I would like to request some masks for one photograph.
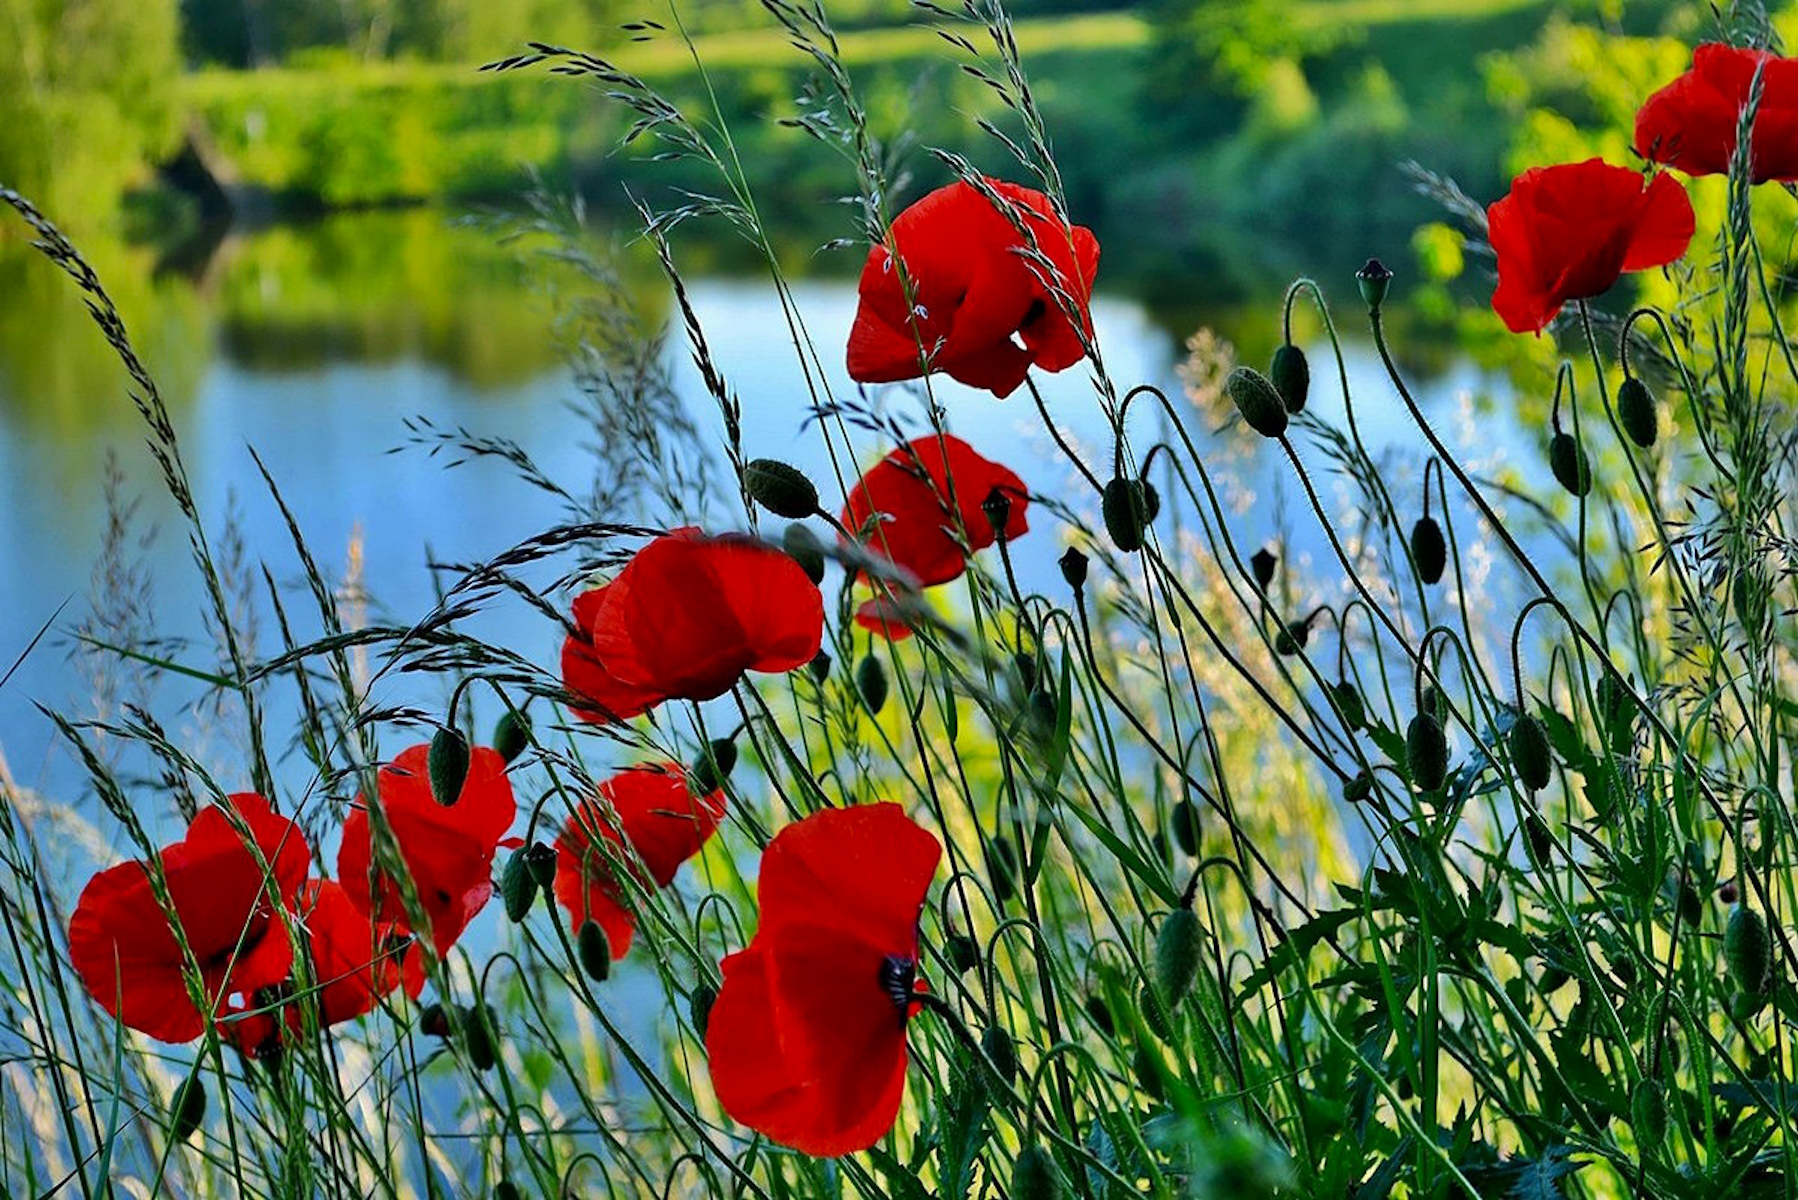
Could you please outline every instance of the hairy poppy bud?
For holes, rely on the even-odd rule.
[[[1545,821],[1539,816],[1533,813],[1525,819],[1524,826],[1526,845],[1535,864],[1539,866],[1547,861],[1555,845],[1552,835]]]
[[[815,584],[821,584],[825,573],[825,560],[822,546],[817,537],[809,527],[801,524],[789,524],[782,533],[782,545],[785,553],[801,566],[806,575]]]
[[[1718,900],[1727,905],[1732,905],[1736,903],[1739,897],[1739,891],[1734,878],[1722,882],[1719,886],[1717,892]]]
[[[1147,1041],[1138,1041],[1132,1057],[1132,1069],[1139,1085],[1148,1095],[1157,1100],[1162,1098],[1165,1090],[1164,1077],[1166,1073],[1165,1064],[1159,1061],[1159,1056]]]
[[[1070,587],[1077,591],[1083,590],[1088,574],[1089,560],[1084,554],[1071,546],[1058,560],[1062,575]]]
[[[1198,853],[1201,833],[1199,811],[1190,798],[1182,798],[1175,806],[1172,812],[1170,822],[1174,841],[1186,855],[1195,857]]]
[[[494,1186],[493,1200],[522,1200],[522,1194],[517,1186],[509,1181],[503,1179]]]
[[[753,460],[746,464],[743,474],[744,487],[755,501],[773,514],[793,520],[803,520],[819,511],[820,499],[815,485],[798,469],[778,460],[762,458]]]
[[[1446,779],[1449,752],[1445,734],[1440,723],[1428,709],[1418,713],[1409,723],[1406,734],[1406,750],[1407,768],[1413,783],[1423,791],[1434,792],[1442,787]]]
[[[470,767],[471,754],[467,739],[452,726],[437,730],[430,744],[427,759],[429,780],[433,797],[443,806],[453,805],[459,798]]]
[[[199,1127],[203,1120],[207,1104],[207,1095],[197,1068],[176,1090],[169,1107],[170,1121],[169,1137],[174,1141],[180,1142],[188,1140]]]
[[[1002,542],[1005,538],[1005,534],[1012,508],[1012,500],[1003,488],[994,486],[981,503],[981,508],[991,527],[995,538]]]
[[[1591,480],[1589,463],[1583,448],[1571,434],[1557,431],[1551,438],[1548,453],[1552,473],[1565,490],[1576,496],[1583,497],[1590,491]]]
[[[1356,274],[1359,291],[1370,312],[1374,314],[1378,312],[1388,291],[1393,274],[1378,259],[1370,258]]]
[[[596,982],[604,982],[609,976],[611,965],[611,954],[609,940],[603,927],[596,921],[588,919],[581,924],[576,933],[576,947],[580,963],[587,976]]]
[[[689,999],[689,1015],[696,1031],[703,1041],[707,1033],[711,1011],[717,997],[717,991],[711,984],[702,982],[694,987]]]
[[[508,710],[497,721],[492,740],[492,746],[508,764],[517,759],[529,745],[531,736],[531,725],[529,719],[522,711]]]
[[[688,772],[688,790],[695,796],[704,797],[719,789],[723,782],[731,773],[738,760],[738,751],[734,740],[721,738],[710,741],[707,746],[694,760]]]
[[[1372,796],[1372,777],[1366,770],[1358,772],[1345,783],[1343,789],[1344,800],[1352,803],[1363,803]]]
[[[529,868],[526,849],[520,848],[509,856],[501,876],[500,889],[507,917],[515,923],[523,921],[528,914],[538,891],[538,885],[535,875]]]
[[[1278,560],[1277,555],[1264,547],[1251,556],[1250,564],[1258,589],[1264,593],[1273,581]]]
[[[1307,645],[1309,631],[1309,622],[1301,620],[1287,622],[1276,634],[1273,645],[1276,654],[1283,656],[1295,656]]]
[[[485,1072],[497,1063],[497,1048],[495,1042],[495,1032],[491,1026],[491,1014],[484,1005],[462,1009],[460,1013],[460,1025],[464,1046],[471,1062],[477,1070]]]
[[[1331,697],[1339,710],[1345,725],[1352,732],[1356,732],[1365,726],[1366,716],[1365,704],[1357,687],[1346,678],[1330,687]]]
[[[1638,1147],[1646,1154],[1654,1153],[1667,1136],[1669,1115],[1664,1085],[1657,1080],[1645,1077],[1636,1084],[1631,1097],[1631,1121]]]
[[[1632,376],[1624,380],[1617,393],[1617,411],[1620,422],[1627,436],[1641,448],[1646,449],[1654,446],[1658,433],[1658,413],[1655,402],[1647,386],[1639,379]]]
[[[1725,960],[1731,977],[1741,992],[1757,997],[1765,995],[1771,982],[1772,966],[1772,945],[1766,921],[1758,911],[1744,904],[1738,904],[1732,908],[1725,928],[1724,945]]]
[[[1763,995],[1744,991],[1733,994],[1730,1001],[1730,1012],[1733,1018],[1739,1022],[1745,1022],[1752,1018],[1764,1005],[1767,998]]]
[[[553,886],[557,870],[557,852],[554,847],[539,841],[533,841],[524,851],[526,862],[531,874],[541,889],[548,889]]]
[[[1547,786],[1551,778],[1552,760],[1551,749],[1546,730],[1541,721],[1531,714],[1522,714],[1511,727],[1508,737],[1510,755],[1519,778],[1529,792],[1533,793]]]
[[[1103,1036],[1109,1038],[1115,1034],[1115,1022],[1105,997],[1101,992],[1093,991],[1086,994],[1083,1006],[1090,1019]]]
[[[1033,1143],[1021,1150],[1015,1165],[1010,1195],[1016,1200],[1060,1200],[1063,1194],[1062,1178],[1049,1153],[1039,1143]]]
[[[1004,905],[1016,892],[1017,861],[1015,852],[1009,840],[1001,836],[984,841],[991,889],[997,904]]]
[[[1308,362],[1302,350],[1288,342],[1277,349],[1270,364],[1270,377],[1289,414],[1299,414],[1307,403],[1310,378]]]
[[[1198,970],[1201,948],[1201,930],[1198,918],[1192,909],[1183,906],[1174,910],[1163,922],[1157,936],[1155,959],[1156,982],[1161,997],[1170,1009],[1180,1004],[1192,987]]]
[[[955,932],[947,936],[944,946],[945,954],[954,970],[959,974],[963,974],[980,964],[980,948],[978,942],[967,933]]]
[[[419,1029],[427,1035],[446,1039],[452,1033],[448,1012],[441,1003],[432,1003],[421,1010],[419,1020]]]
[[[1225,390],[1247,424],[1257,432],[1269,438],[1278,438],[1284,434],[1288,423],[1288,411],[1280,393],[1267,378],[1251,368],[1239,366],[1231,371],[1225,382]]]
[[[981,1036],[981,1047],[999,1076],[1008,1087],[1015,1083],[1019,1064],[1014,1042],[1006,1030],[996,1025],[986,1029]]]
[[[1447,722],[1450,711],[1446,695],[1433,683],[1424,684],[1421,694],[1420,709],[1433,715],[1439,722]]]
[[[878,714],[885,705],[889,692],[888,682],[884,666],[876,656],[870,654],[864,656],[856,667],[856,685],[858,691],[871,713]]]
[[[821,649],[807,664],[807,671],[815,683],[821,684],[829,678],[833,662],[828,652]]]
[[[1154,1037],[1165,1042],[1171,1038],[1173,1029],[1169,1006],[1164,1002],[1155,984],[1149,982],[1140,988],[1137,995],[1138,1009],[1146,1027]]]
[[[1109,536],[1118,549],[1130,553],[1140,550],[1144,543],[1144,532],[1151,518],[1146,490],[1141,480],[1118,475],[1105,486],[1102,496],[1102,514]]]
[[[1432,517],[1424,516],[1416,521],[1410,535],[1410,547],[1419,577],[1426,585],[1433,585],[1439,583],[1445,572],[1447,560],[1447,547],[1442,528]]]

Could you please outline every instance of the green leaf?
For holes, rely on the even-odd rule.
[[[889,1189],[888,1194],[891,1200],[931,1200],[930,1195],[914,1175],[888,1151],[881,1147],[875,1146],[868,1149],[867,1154],[887,1180]]]

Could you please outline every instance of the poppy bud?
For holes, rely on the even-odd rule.
[[[743,472],[744,487],[755,501],[773,514],[792,520],[802,520],[820,511],[819,495],[814,484],[798,469],[778,460],[762,458],[747,462]]]
[[[1766,921],[1758,911],[1744,904],[1738,904],[1732,908],[1726,926],[1724,940],[1724,954],[1730,976],[1742,993],[1757,997],[1764,996],[1771,981],[1772,967],[1772,946]]]
[[[1717,894],[1720,901],[1727,905],[1732,905],[1737,902],[1739,895],[1738,887],[1734,879],[1723,881],[1719,886]]]
[[[1766,996],[1747,992],[1738,992],[1732,995],[1730,1002],[1730,1012],[1733,1018],[1739,1022],[1747,1022],[1764,1006]]]
[[[526,849],[520,848],[510,855],[502,872],[500,888],[506,914],[513,923],[522,922],[528,914],[538,892],[538,885],[535,875],[529,868]]]
[[[815,584],[821,584],[825,573],[825,560],[821,544],[810,528],[801,524],[790,524],[783,530],[782,543],[785,553],[801,566],[806,575]]]
[[[1296,620],[1287,623],[1276,635],[1274,641],[1275,653],[1282,656],[1295,656],[1305,647],[1308,640],[1309,625],[1307,621]]]
[[[884,706],[888,696],[889,688],[884,666],[876,656],[870,654],[864,656],[856,667],[856,685],[858,691],[871,713],[878,714]]]
[[[1172,1037],[1172,1022],[1169,1008],[1163,1001],[1155,985],[1145,983],[1138,992],[1138,1009],[1147,1028],[1153,1036],[1165,1042]]]
[[[1089,1017],[1104,1036],[1108,1038],[1115,1034],[1115,1025],[1109,1006],[1103,994],[1096,991],[1087,993],[1084,1002],[1084,1007]]]
[[[496,1034],[491,1025],[491,1012],[483,1005],[461,1009],[460,1022],[464,1045],[470,1060],[477,1070],[485,1072],[497,1063],[497,1050],[494,1039]]]
[[[1071,588],[1077,591],[1083,590],[1088,574],[1088,557],[1075,548],[1070,546],[1058,560],[1062,575]]]
[[[1150,1096],[1158,1100],[1162,1098],[1165,1090],[1163,1079],[1166,1070],[1164,1065],[1158,1062],[1156,1054],[1145,1040],[1137,1044],[1133,1056],[1132,1067],[1139,1086]]]
[[[999,1076],[1008,1087],[1015,1083],[1019,1064],[1014,1042],[1006,1030],[998,1026],[991,1026],[981,1035],[981,1047]]]
[[[1428,683],[1422,688],[1420,710],[1433,714],[1439,722],[1445,722],[1449,715],[1449,706],[1445,695],[1434,683]]]
[[[1270,364],[1270,377],[1289,414],[1299,414],[1307,403],[1310,378],[1308,362],[1302,350],[1288,342],[1277,349]]]
[[[1288,423],[1288,412],[1280,393],[1267,378],[1251,368],[1238,365],[1225,380],[1225,390],[1248,425],[1257,432],[1269,438],[1283,437]]]
[[[1265,592],[1273,580],[1278,560],[1277,555],[1264,547],[1252,556],[1250,561],[1254,579],[1260,591]]]
[[[1440,582],[1444,574],[1447,560],[1447,547],[1442,528],[1432,517],[1424,516],[1415,523],[1410,534],[1410,547],[1419,577],[1426,585],[1434,585]]]
[[[707,1033],[710,1014],[717,997],[717,991],[711,984],[702,982],[696,985],[689,999],[689,1015],[696,1031],[703,1041]]]
[[[1636,1084],[1631,1096],[1631,1121],[1638,1147],[1646,1154],[1654,1152],[1667,1136],[1669,1115],[1664,1085],[1657,1080],[1645,1077]]]
[[[822,684],[828,679],[834,662],[828,652],[821,649],[807,664],[808,672],[816,684]]]
[[[522,1200],[522,1194],[517,1186],[507,1180],[502,1179],[495,1186],[492,1200]]]
[[[525,850],[526,862],[532,876],[540,888],[547,889],[553,887],[557,869],[557,852],[555,848],[539,841],[530,844]]]
[[[978,942],[968,934],[955,932],[948,935],[944,946],[945,954],[954,970],[959,974],[963,974],[980,964],[980,948]]]
[[[1017,865],[1015,852],[1009,840],[1003,837],[996,837],[985,842],[986,855],[991,887],[996,903],[1003,906],[1016,892]]]
[[[1640,380],[1632,376],[1625,379],[1620,386],[1617,395],[1617,411],[1620,423],[1628,437],[1643,449],[1651,448],[1657,439],[1658,429],[1658,412],[1653,398],[1646,385]]]
[[[1525,819],[1524,828],[1526,844],[1534,862],[1539,866],[1547,861],[1554,847],[1554,841],[1546,823],[1540,816],[1532,813]]]
[[[1352,803],[1363,803],[1372,795],[1372,777],[1366,770],[1358,772],[1343,785],[1343,796],[1346,801]]]
[[[1012,508],[1012,501],[1003,488],[994,486],[981,503],[981,508],[991,527],[995,538],[1001,541],[1005,540],[1005,534]]]
[[[1201,948],[1201,930],[1199,920],[1191,908],[1183,906],[1174,910],[1163,922],[1157,936],[1155,959],[1156,980],[1160,996],[1170,1009],[1178,1006],[1190,990],[1197,975]]]
[[[1014,1200],[1060,1200],[1064,1193],[1060,1174],[1048,1152],[1040,1144],[1032,1143],[1021,1151],[1016,1161],[1010,1194]]]
[[[1118,475],[1105,486],[1102,496],[1102,516],[1111,539],[1118,549],[1130,554],[1140,550],[1144,543],[1144,532],[1151,518],[1145,488],[1140,480]]]
[[[509,710],[501,716],[496,724],[492,740],[492,746],[508,764],[518,758],[529,745],[531,734],[531,723],[522,711]]]
[[[182,1142],[187,1141],[199,1127],[204,1118],[207,1102],[207,1096],[197,1068],[176,1090],[169,1107],[170,1121],[169,1135],[172,1141]]]
[[[714,739],[709,742],[707,749],[695,758],[688,772],[688,789],[694,795],[700,797],[707,796],[718,790],[734,768],[738,759],[736,743],[730,739]]]
[[[1378,312],[1388,291],[1393,274],[1377,259],[1370,258],[1357,273],[1356,277],[1360,293],[1370,312],[1374,314]]]
[[[1346,678],[1330,687],[1331,697],[1339,710],[1346,727],[1352,732],[1358,731],[1364,727],[1366,718],[1365,704],[1357,687]]]
[[[1445,734],[1440,723],[1432,713],[1426,710],[1418,713],[1410,722],[1406,734],[1406,750],[1407,768],[1413,783],[1425,792],[1434,792],[1442,787],[1446,779],[1449,752]]]
[[[1583,448],[1570,433],[1557,432],[1551,437],[1548,454],[1552,473],[1566,491],[1581,498],[1589,493],[1591,482],[1589,463]]]
[[[429,746],[427,761],[429,780],[433,797],[443,806],[453,805],[459,798],[470,767],[471,754],[467,739],[454,727],[445,727],[437,731]]]
[[[584,921],[577,930],[576,947],[582,969],[594,982],[604,982],[609,976],[611,965],[611,954],[609,940],[603,927],[596,921],[589,919]]]
[[[1508,737],[1510,755],[1519,778],[1527,790],[1533,793],[1547,786],[1550,780],[1552,764],[1551,749],[1546,730],[1541,721],[1529,714],[1522,714],[1511,727]]]
[[[1198,807],[1188,798],[1182,798],[1173,809],[1170,821],[1174,841],[1187,856],[1197,856],[1199,848],[1201,833]]]
[[[433,1003],[420,1011],[419,1029],[428,1035],[440,1038],[447,1038],[451,1032],[448,1013],[441,1003]]]

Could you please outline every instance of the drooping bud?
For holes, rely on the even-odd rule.
[[[1146,490],[1141,480],[1120,475],[1105,486],[1102,496],[1102,514],[1107,531],[1117,548],[1127,553],[1133,553],[1141,549],[1144,543],[1144,533],[1151,518],[1148,506]]]
[[[541,889],[549,889],[553,887],[557,869],[557,852],[554,847],[539,841],[533,841],[524,851],[526,862],[532,876]]]
[[[700,754],[696,756],[688,771],[688,787],[691,794],[700,797],[705,797],[718,790],[731,773],[738,760],[738,751],[734,740],[721,738],[711,740]]]
[[[434,1003],[422,1008],[419,1018],[419,1027],[422,1032],[430,1036],[441,1038],[448,1038],[452,1032],[449,1013],[441,1003]]]
[[[864,656],[856,667],[856,688],[870,712],[877,715],[885,705],[889,692],[889,688],[885,668],[877,656],[870,654]]]
[[[1551,831],[1544,820],[1537,814],[1532,813],[1525,819],[1524,826],[1526,845],[1533,863],[1539,868],[1546,864],[1555,846]]]
[[[1108,1038],[1115,1034],[1115,1022],[1105,997],[1100,991],[1093,991],[1086,994],[1083,1006],[1089,1017],[1102,1035]]]
[[[1520,781],[1530,793],[1539,791],[1550,783],[1552,768],[1552,753],[1546,730],[1542,722],[1533,715],[1524,713],[1513,723],[1508,735],[1509,751]]]
[[[467,739],[454,727],[445,727],[437,731],[430,744],[427,759],[429,780],[433,796],[439,804],[446,806],[453,805],[460,797],[470,766],[471,754]]]
[[[1278,561],[1277,555],[1264,546],[1251,557],[1250,563],[1254,578],[1258,589],[1265,593],[1273,580]]]
[[[1247,424],[1265,437],[1276,438],[1283,436],[1288,424],[1288,411],[1280,393],[1267,378],[1251,368],[1238,365],[1225,380],[1225,390]]]
[[[1015,852],[1009,840],[1002,835],[984,840],[990,885],[997,905],[1004,905],[1016,892],[1017,863]]]
[[[520,710],[508,710],[497,720],[491,744],[507,764],[516,760],[530,744],[531,724],[528,717]]]
[[[1617,410],[1619,421],[1628,437],[1640,448],[1647,449],[1653,447],[1658,435],[1658,411],[1651,393],[1641,380],[1632,376],[1624,380],[1617,393]]]
[[[1089,559],[1076,548],[1069,547],[1058,561],[1064,579],[1076,592],[1083,589],[1088,576]]]
[[[944,952],[952,967],[959,974],[964,974],[980,964],[980,944],[971,936],[965,933],[954,932],[945,937]]]
[[[1761,994],[1742,991],[1733,994],[1730,1001],[1730,1014],[1737,1022],[1747,1022],[1765,1005],[1767,997]]]
[[[1295,620],[1287,623],[1277,632],[1274,641],[1275,653],[1282,656],[1295,656],[1307,645],[1310,625],[1308,620]]]
[[[1371,776],[1367,771],[1363,770],[1358,772],[1343,785],[1343,796],[1345,801],[1356,804],[1364,802],[1371,797],[1373,781]]]
[[[497,1062],[497,1049],[490,1011],[483,1005],[460,1009],[460,1029],[465,1049],[473,1066],[483,1072],[492,1068]]]
[[[703,1040],[708,1030],[711,1011],[717,997],[717,991],[711,984],[702,982],[696,985],[689,999],[689,1016],[697,1032]]]
[[[576,948],[583,971],[595,982],[605,982],[609,975],[612,961],[609,940],[603,927],[596,920],[588,919],[581,924],[576,933]]]
[[[1631,1121],[1638,1147],[1646,1154],[1654,1154],[1667,1137],[1669,1116],[1665,1087],[1657,1080],[1643,1076],[1637,1083],[1631,1095]]]
[[[999,1076],[1008,1087],[1015,1083],[1019,1065],[1014,1041],[1004,1028],[995,1025],[986,1029],[981,1036],[981,1047]]]
[[[1445,572],[1447,560],[1447,545],[1442,528],[1434,518],[1425,515],[1415,523],[1410,533],[1410,547],[1419,577],[1426,585],[1434,585],[1440,582]]]
[[[786,554],[799,564],[809,579],[815,584],[821,584],[825,573],[825,559],[822,546],[817,537],[810,528],[802,524],[795,523],[787,526],[782,534],[782,546]]]
[[[1446,780],[1449,752],[1444,730],[1434,714],[1427,710],[1418,713],[1408,725],[1406,736],[1406,755],[1408,772],[1413,783],[1424,792],[1433,792],[1441,788]]]
[[[1572,435],[1563,431],[1558,431],[1551,436],[1548,453],[1552,473],[1564,489],[1575,496],[1583,497],[1589,493],[1591,484],[1590,466],[1584,449]]]
[[[1202,932],[1198,918],[1191,908],[1183,906],[1176,909],[1165,918],[1157,934],[1155,960],[1156,985],[1160,996],[1169,1009],[1177,1007],[1190,991],[1197,974],[1201,951]]]
[[[1351,732],[1357,732],[1365,726],[1366,716],[1365,704],[1358,688],[1349,679],[1343,679],[1330,687],[1331,696],[1340,712],[1346,728]]]
[[[1005,538],[1013,503],[1012,499],[1003,488],[993,487],[982,501],[981,506],[995,537],[1002,542]]]
[[[1199,808],[1188,798],[1183,797],[1175,806],[1171,814],[1170,822],[1173,840],[1188,857],[1198,855],[1201,836]]]
[[[1771,939],[1766,921],[1758,911],[1739,902],[1731,911],[1725,928],[1724,947],[1725,958],[1731,977],[1741,992],[1758,997],[1767,993],[1770,984],[1773,964]]]
[[[1371,314],[1378,312],[1388,291],[1394,274],[1377,259],[1370,258],[1356,274],[1359,291]]]
[[[1277,349],[1270,364],[1270,378],[1281,398],[1288,413],[1296,415],[1302,411],[1307,403],[1310,375],[1307,359],[1302,350],[1288,342]]]
[[[1146,1027],[1154,1037],[1164,1042],[1171,1040],[1173,1030],[1170,1008],[1163,1000],[1155,984],[1146,982],[1138,991],[1138,1010]]]
[[[1064,1193],[1061,1176],[1049,1153],[1039,1143],[1033,1143],[1021,1150],[1015,1165],[1010,1194],[1014,1200],[1060,1200]]]
[[[522,1200],[522,1194],[519,1188],[509,1180],[502,1179],[495,1186],[493,1194],[493,1200]]]
[[[824,683],[830,676],[833,660],[827,651],[820,649],[807,665],[807,671],[815,683],[820,684]]]
[[[530,870],[526,848],[519,848],[510,855],[502,871],[500,889],[507,918],[515,923],[522,922],[528,915],[538,891],[538,883],[534,873]]]
[[[802,520],[817,513],[820,507],[819,493],[809,478],[796,468],[778,460],[762,458],[750,461],[744,468],[743,479],[745,489],[754,500],[773,514],[792,520]]]
[[[176,1090],[169,1107],[169,1135],[172,1141],[181,1142],[187,1141],[199,1127],[204,1119],[207,1103],[207,1095],[197,1067]]]

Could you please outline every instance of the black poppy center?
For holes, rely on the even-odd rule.
[[[1043,318],[1047,311],[1047,305],[1042,297],[1037,297],[1032,299],[1029,307],[1019,326],[1020,330],[1028,329],[1039,320]]]
[[[880,969],[880,985],[897,1008],[903,1012],[908,1010],[912,1000],[916,973],[916,963],[914,959],[901,955],[889,955],[883,959]]]

